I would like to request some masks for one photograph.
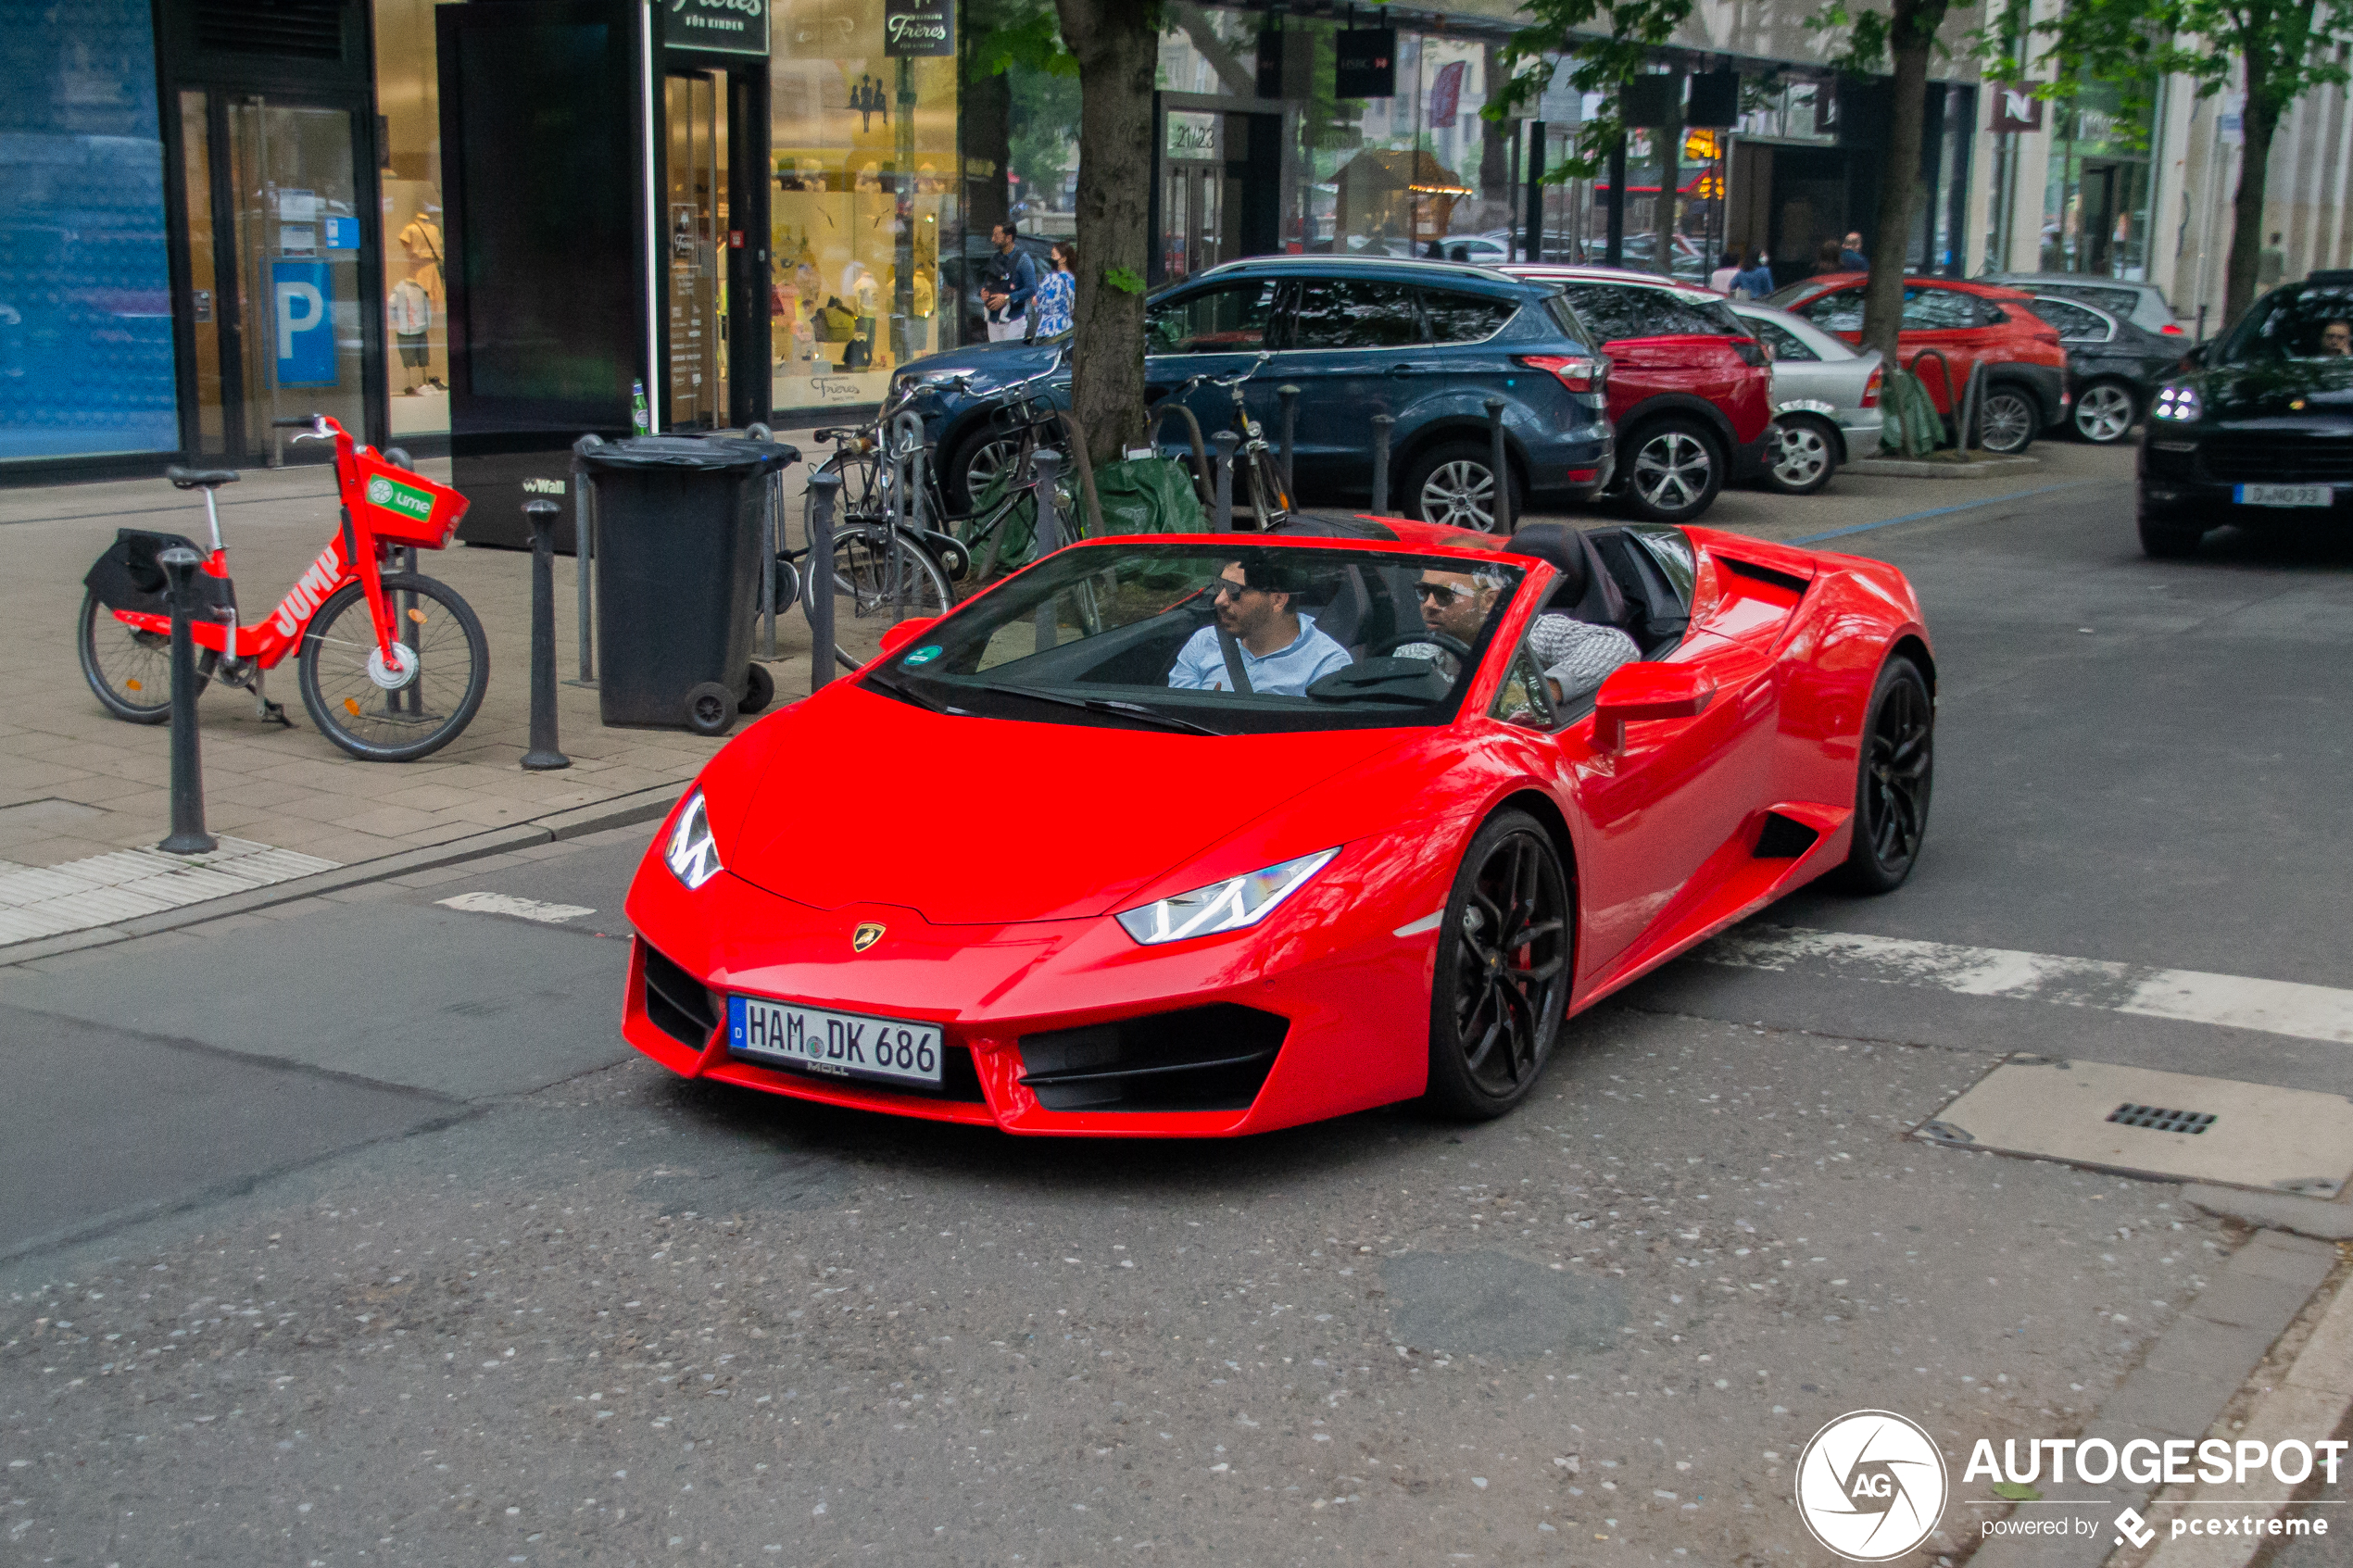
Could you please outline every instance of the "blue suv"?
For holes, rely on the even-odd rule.
[[[1222,265],[1157,293],[1146,306],[1147,395],[1155,404],[1193,376],[1231,377],[1265,353],[1273,356],[1243,386],[1251,412],[1279,441],[1279,386],[1300,386],[1293,481],[1303,503],[1362,503],[1370,496],[1373,414],[1391,414],[1390,502],[1402,514],[1473,529],[1491,526],[1494,479],[1485,400],[1502,396],[1515,517],[1529,505],[1589,501],[1610,480],[1614,439],[1606,410],[1608,362],[1555,283],[1515,278],[1470,265],[1371,257],[1265,257]],[[975,480],[995,471],[1003,437],[988,421],[989,389],[1036,374],[1049,364],[1059,340],[980,345],[921,358],[894,377],[891,406],[912,399],[925,420],[951,508],[969,509]],[[1203,384],[1186,398],[1206,436],[1232,425],[1230,394]],[[1165,451],[1185,451],[1181,422],[1168,419],[1159,433]],[[949,383],[963,371],[977,371],[968,394]]]

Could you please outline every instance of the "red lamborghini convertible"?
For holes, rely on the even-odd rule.
[[[1691,527],[1532,525],[1509,540],[1397,520],[1302,517],[1275,534],[1114,537],[1063,548],[935,620],[896,626],[865,670],[761,721],[712,759],[653,843],[627,897],[635,939],[623,1027],[635,1047],[678,1073],[837,1105],[1038,1134],[1188,1135],[1251,1134],[1420,1097],[1457,1116],[1497,1116],[1529,1094],[1575,1012],[1786,892],[1826,873],[1874,893],[1902,884],[1918,856],[1930,799],[1935,666],[1914,593],[1894,567]]]

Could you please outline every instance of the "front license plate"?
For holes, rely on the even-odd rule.
[[[2323,484],[2241,483],[2234,486],[2233,500],[2239,505],[2289,508],[2327,508],[2333,504],[2333,487]]]
[[[766,998],[735,996],[729,997],[729,1046],[733,1055],[763,1063],[785,1066],[834,1077],[883,1081],[937,1088],[941,1083],[941,1030],[933,1025],[834,1012]]]

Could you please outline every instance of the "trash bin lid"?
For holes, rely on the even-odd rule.
[[[647,435],[601,444],[580,451],[581,461],[591,470],[646,471],[680,470],[731,473],[739,477],[779,470],[799,459],[798,449],[786,444],[756,442],[739,437],[692,437]]]

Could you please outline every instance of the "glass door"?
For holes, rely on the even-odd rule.
[[[182,169],[189,214],[185,258],[190,297],[182,306],[195,332],[197,450],[233,461],[284,461],[287,433],[271,429],[272,419],[315,413],[333,415],[357,434],[366,431],[363,370],[367,325],[361,293],[361,231],[352,113],[346,109],[268,101],[257,96],[191,89],[182,94]],[[302,459],[332,455],[327,447],[294,448]]]
[[[724,74],[708,72],[666,77],[669,383],[665,429],[718,429],[728,423],[730,405],[726,345],[725,248],[728,232],[728,157]]]

